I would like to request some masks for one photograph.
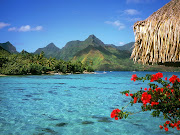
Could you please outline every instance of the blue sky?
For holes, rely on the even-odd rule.
[[[17,51],[21,51],[24,49],[29,52],[34,52],[38,48],[44,47],[50,43],[53,42],[57,47],[62,48],[68,41],[77,40],[85,40],[89,35],[93,34],[105,43],[108,44],[114,44],[118,46],[122,45],[129,42],[134,41],[133,24],[137,21],[144,20],[154,12],[170,1],[171,0],[0,0],[0,43],[3,43],[9,41],[16,47]]]

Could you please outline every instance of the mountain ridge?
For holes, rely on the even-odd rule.
[[[46,47],[40,48],[39,48],[33,53],[35,54],[39,54],[43,51],[45,54],[45,56],[49,58],[50,57],[55,57],[55,55],[60,49],[53,43],[48,44]]]
[[[15,47],[8,41],[4,43],[0,43],[0,46],[7,51],[11,53],[18,53]]]

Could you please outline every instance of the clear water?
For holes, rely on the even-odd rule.
[[[108,72],[104,75],[103,72],[96,72],[99,74],[60,75],[52,75],[30,76],[14,76],[0,77],[0,135],[49,135],[53,134],[62,135],[155,135],[170,134],[168,135],[180,134],[177,130],[172,129],[168,132],[159,129],[159,125],[165,122],[164,117],[155,118],[151,117],[150,112],[144,112],[130,116],[126,119],[116,121],[110,118],[110,114],[112,110],[126,105],[131,98],[120,94],[119,91],[130,90],[134,92],[142,87],[146,87],[146,84],[138,81],[134,82],[130,80],[132,74],[136,74],[139,76],[143,76],[148,73],[156,73],[154,72]],[[130,105],[128,111],[137,112],[141,109],[139,104],[135,104],[132,108]],[[164,73],[164,76],[170,77],[174,74],[180,76],[180,73]]]

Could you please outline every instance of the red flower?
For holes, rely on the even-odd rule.
[[[163,88],[160,89],[163,94]]]
[[[159,72],[157,73],[152,75],[151,78],[150,82],[152,82],[158,80],[158,79],[163,77],[163,74]]]
[[[148,88],[144,88],[145,92],[147,89]]]
[[[168,128],[167,127],[163,128],[166,130],[164,131],[168,131]]]
[[[177,77],[177,81],[180,82],[180,79],[178,78]]]
[[[137,101],[137,97],[134,97],[134,103],[138,102]]]
[[[130,96],[133,96],[133,94],[130,94]]]
[[[167,81],[167,77],[165,77],[166,82]]]
[[[174,124],[172,123],[170,123],[170,127],[174,128]]]
[[[178,82],[179,78],[178,79],[176,75],[172,75],[171,79],[170,77],[169,80],[171,83],[175,83],[176,79]]]
[[[160,103],[158,102],[151,102],[151,106],[158,105]]]
[[[159,78],[162,78],[163,77],[163,73],[158,72],[157,74],[156,72],[156,76]]]
[[[137,77],[138,78],[136,74],[133,74],[131,80],[136,81]]]
[[[163,129],[163,126],[159,125],[160,129]]]
[[[115,117],[115,120],[118,120],[118,117]]]
[[[180,124],[180,121],[177,121],[177,124]]]
[[[117,118],[119,112],[122,111],[118,109],[114,109],[111,113],[111,118],[114,118],[115,116],[115,120],[118,120],[118,116]]]
[[[171,89],[172,94],[174,91],[174,89]]]
[[[124,95],[129,96],[129,94],[127,93]]]
[[[166,121],[166,124],[169,124],[170,122],[171,121]]]
[[[146,104],[150,102],[151,96],[150,94],[147,94],[147,92],[145,92],[142,94],[141,101],[144,103],[142,104]]]

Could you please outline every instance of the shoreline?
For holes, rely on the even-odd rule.
[[[47,72],[49,73],[41,74],[24,74],[24,76],[29,75],[68,75],[75,74],[73,75],[78,74],[95,74],[95,72],[87,72],[79,73],[81,72],[71,73],[67,73],[57,72],[59,73],[51,72]],[[21,76],[23,75],[19,75],[13,74],[15,75],[10,75],[0,74],[0,77],[11,76]]]
[[[88,72],[84,71],[83,73],[78,72],[74,73],[68,73],[56,72],[50,71],[52,72],[49,72],[41,74],[25,74],[19,75],[13,74],[15,75],[10,75],[0,74],[0,77],[11,76],[19,76],[34,75],[71,75],[75,74],[73,75],[80,74],[98,74],[95,72]],[[171,71],[126,71],[128,72],[135,72],[133,73],[138,72],[173,72]],[[108,72],[122,72],[120,71],[105,71]],[[172,71],[175,72],[179,72],[177,71]],[[123,70],[125,71],[127,70]]]

